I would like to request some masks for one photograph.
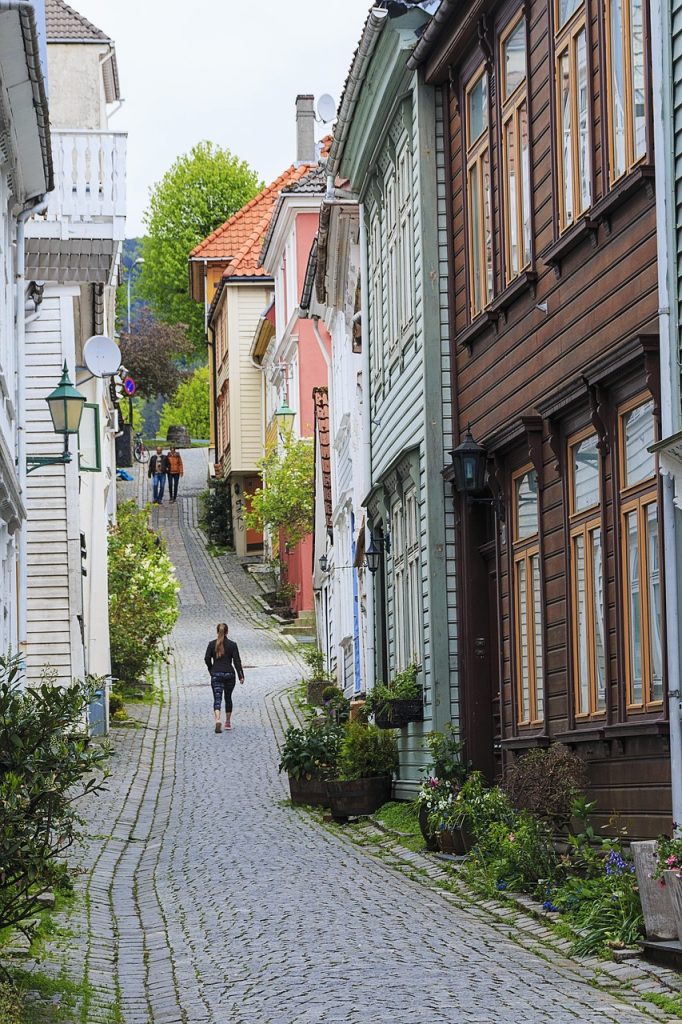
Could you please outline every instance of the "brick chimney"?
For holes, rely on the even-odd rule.
[[[315,117],[314,108],[314,95],[297,95],[296,100],[296,160],[299,163],[316,161],[316,150],[314,134]]]

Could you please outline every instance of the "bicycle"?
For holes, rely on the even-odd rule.
[[[138,432],[135,436],[134,450],[133,452],[135,460],[139,463],[145,463],[149,460],[150,454],[142,439],[142,434]]]

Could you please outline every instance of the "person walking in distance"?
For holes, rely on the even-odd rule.
[[[217,626],[217,638],[209,642],[204,659],[210,674],[214,701],[215,733],[222,732],[221,718],[221,708],[223,697],[225,702],[225,730],[232,730],[231,718],[233,709],[232,693],[236,684],[236,675],[242,685],[244,682],[244,674],[237,644],[228,638],[228,625],[220,622]]]
[[[170,450],[167,457],[169,497],[171,503],[175,502],[177,498],[179,479],[183,474],[184,470],[182,458],[175,445],[171,445]]]
[[[148,469],[148,477],[153,478],[153,502],[161,504],[163,500],[166,476],[168,471],[168,462],[167,458],[163,453],[162,447],[156,447],[156,453],[150,458]]]

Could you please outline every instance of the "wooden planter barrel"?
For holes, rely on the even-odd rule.
[[[352,817],[371,814],[391,799],[392,780],[389,776],[378,778],[366,778],[355,780],[334,780],[327,783],[327,790],[332,816],[336,821],[345,821],[348,817]]]
[[[315,707],[321,707],[323,704],[322,694],[331,684],[329,680],[310,680],[307,684],[307,700],[309,704]]]
[[[385,729],[403,728],[411,722],[418,722],[423,721],[423,696],[412,699],[400,699],[391,701],[375,715],[375,723],[378,728]]]
[[[292,803],[298,805],[321,806],[329,806],[327,788],[328,784],[326,780],[302,777],[298,779],[288,775]]]

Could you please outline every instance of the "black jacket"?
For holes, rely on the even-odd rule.
[[[224,644],[224,652],[222,657],[216,658],[215,653],[216,641],[212,640],[208,645],[205,656],[205,661],[210,673],[227,673],[236,671],[239,678],[242,679],[244,675],[237,644],[228,638],[226,638]]]
[[[168,471],[168,460],[166,455],[161,455],[160,457],[155,454],[150,458],[148,470],[148,477],[158,474],[166,474]],[[157,462],[160,464],[157,470]]]

